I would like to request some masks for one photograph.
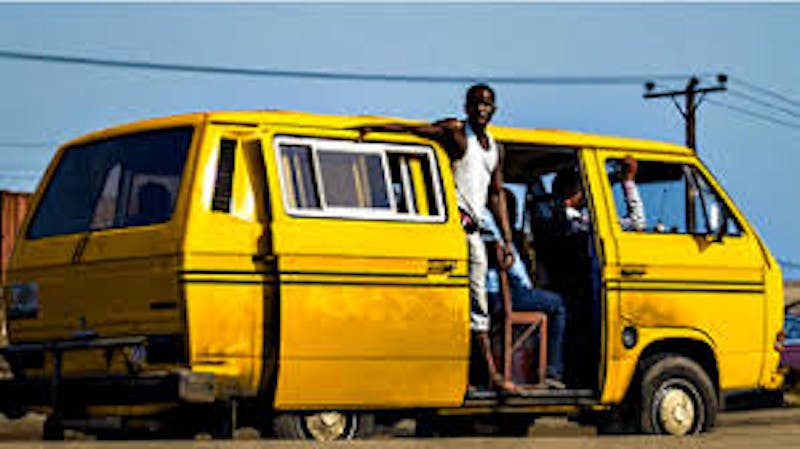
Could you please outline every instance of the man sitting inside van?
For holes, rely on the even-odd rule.
[[[565,385],[562,380],[563,372],[563,339],[566,322],[566,310],[563,300],[560,295],[555,292],[534,287],[527,270],[514,244],[512,246],[514,261],[508,272],[512,303],[512,308],[516,311],[535,311],[545,313],[548,317],[547,339],[548,345],[547,351],[548,357],[545,384],[552,388],[564,389]],[[503,301],[501,296],[498,275],[496,267],[491,267],[487,274],[487,290],[489,298],[490,310],[495,312],[503,308]],[[500,233],[492,216],[488,213],[484,213],[482,217],[482,224],[484,228],[491,232],[493,240],[502,241]],[[516,221],[516,206],[515,195],[506,188],[509,222],[513,225]]]

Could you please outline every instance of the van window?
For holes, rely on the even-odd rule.
[[[212,201],[212,211],[230,212],[233,187],[233,181],[235,165],[235,153],[238,141],[230,139],[221,139],[219,147],[219,155],[214,193]]]
[[[288,210],[295,215],[345,217],[372,219],[444,221],[444,206],[439,174],[432,148],[418,145],[401,145],[382,143],[359,143],[337,140],[297,138],[282,136],[275,139],[281,170],[281,181]]]
[[[635,181],[645,210],[646,225],[642,232],[689,234],[714,234],[722,222],[725,215],[730,215],[719,195],[709,184],[696,168],[686,164],[645,161],[640,160]],[[622,159],[609,159],[606,164],[609,180],[611,184],[618,217],[622,219],[627,210],[620,176],[622,164]],[[729,235],[741,235],[741,229],[733,217],[729,217],[727,223]],[[636,232],[636,229],[622,227],[626,232]]]
[[[170,219],[175,204],[183,168],[193,132],[192,127],[181,127],[126,135],[91,143],[74,146],[66,149],[51,179],[35,212],[27,233],[29,239],[107,229],[146,225],[165,222]]]
[[[717,234],[724,222],[727,227],[726,232],[727,236],[738,236],[742,233],[741,228],[732,215],[719,195],[697,169],[692,168],[697,192],[695,212],[696,216],[695,223],[697,232],[701,234]],[[727,214],[727,222],[724,221]]]
[[[285,180],[285,190],[288,194],[289,204],[291,208],[316,209],[320,207],[319,197],[316,188],[315,174],[313,170],[311,158],[311,147],[302,145],[281,145],[281,159],[284,177],[288,179]]]
[[[352,152],[338,151],[323,151],[318,153],[318,157],[323,190],[325,194],[325,204],[330,207],[370,208],[389,209],[389,194],[387,188],[383,166],[380,154],[360,154]]]

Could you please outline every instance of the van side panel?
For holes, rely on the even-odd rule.
[[[444,223],[309,217],[297,217],[287,214],[278,179],[283,169],[274,154],[267,158],[274,216],[272,229],[275,254],[278,260],[280,295],[280,355],[275,407],[284,410],[344,407],[458,406],[462,402],[466,387],[469,344],[469,300],[465,238],[457,218],[455,195],[448,167],[439,165],[447,211],[447,219]],[[322,130],[313,132],[313,137],[354,139],[354,132]],[[311,136],[309,130],[279,129],[275,134]],[[448,161],[443,153],[437,152],[438,161]],[[451,265],[452,269],[440,270],[442,263]]]
[[[219,397],[257,395],[260,386],[265,340],[265,307],[274,297],[274,266],[265,253],[268,243],[267,215],[264,194],[264,171],[260,137],[249,128],[243,130],[235,126],[218,126],[208,125],[197,160],[184,244],[184,258],[180,278],[186,299],[186,310],[189,333],[189,358],[193,371],[213,373],[216,377]],[[232,174],[232,179],[222,175],[219,166],[222,145],[228,145]],[[223,178],[230,180],[230,195],[220,197],[217,185]],[[219,209],[212,211],[212,203]]]

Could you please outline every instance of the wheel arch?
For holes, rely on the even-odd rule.
[[[661,357],[665,357],[669,355],[676,355],[685,357],[697,363],[708,375],[714,387],[718,403],[721,399],[718,357],[710,343],[699,339],[684,337],[674,337],[657,340],[649,343],[639,354],[632,382],[630,382],[626,396],[629,397],[636,390],[635,386],[639,385],[646,370],[649,366]]]

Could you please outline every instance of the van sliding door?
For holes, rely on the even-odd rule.
[[[270,175],[274,213],[273,236],[278,265],[280,292],[280,357],[275,406],[284,409],[342,407],[443,406],[460,404],[465,394],[468,351],[468,287],[465,238],[454,212],[455,200],[449,171],[439,168],[446,155],[430,146],[397,135],[398,142],[355,142],[353,131],[320,130],[275,128],[271,146]]]

